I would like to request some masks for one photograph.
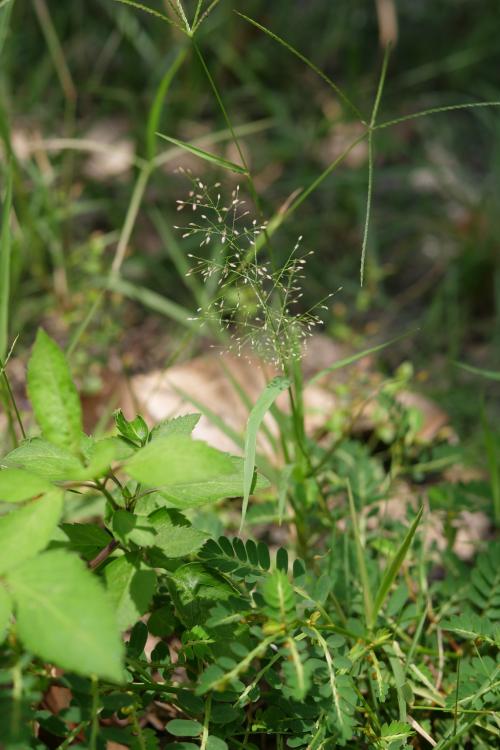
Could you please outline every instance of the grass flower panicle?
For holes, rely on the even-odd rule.
[[[199,307],[191,321],[200,321],[228,334],[229,340],[224,348],[233,351],[240,357],[247,357],[250,351],[281,370],[286,372],[291,362],[301,358],[306,342],[316,329],[324,324],[323,313],[328,311],[328,301],[334,293],[329,294],[306,310],[300,309],[307,261],[314,251],[302,251],[301,235],[283,264],[276,266],[273,258],[264,256],[265,250],[257,251],[256,239],[266,231],[266,224],[250,218],[250,212],[240,194],[239,185],[234,188],[229,201],[224,201],[220,192],[221,184],[217,183],[212,187],[187,173],[193,185],[186,198],[177,202],[177,210],[197,213],[200,219],[175,228],[181,231],[184,239],[196,237],[202,249],[213,243],[214,249],[210,257],[201,257],[191,253],[187,255],[194,263],[186,275],[199,274],[206,285],[210,284],[215,290],[204,307]]]

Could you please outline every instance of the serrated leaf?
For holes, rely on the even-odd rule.
[[[239,497],[243,496],[243,459],[231,455],[230,460],[233,465],[233,473],[222,476],[218,476],[201,482],[195,482],[182,486],[172,487],[168,486],[161,489],[161,495],[178,508],[192,508],[215,502],[224,498]],[[260,474],[256,472],[251,489],[254,492],[269,486],[268,480]]]
[[[63,509],[63,495],[60,490],[54,489],[49,493],[40,499],[34,500],[21,508],[12,511],[0,518],[0,574],[8,571],[32,557],[47,546],[58,524]]]
[[[0,643],[2,643],[4,639],[12,612],[12,601],[9,594],[3,585],[0,585]]]
[[[105,577],[108,591],[114,608],[119,629],[124,631],[134,624],[142,615],[146,613],[153,596],[156,585],[156,575],[154,571],[141,564],[139,555],[129,553],[113,561],[105,567]]]
[[[274,377],[266,386],[251,411],[247,423],[245,437],[245,451],[243,477],[243,495],[242,514],[240,526],[240,531],[243,526],[254,477],[257,434],[265,415],[281,392],[282,392],[290,386],[290,379],[283,377]]]
[[[111,541],[111,536],[103,529],[95,524],[85,523],[62,523],[61,529],[68,539],[71,550],[79,554],[86,560],[90,560]]]
[[[23,441],[20,445],[1,460],[1,465],[10,468],[20,467],[53,481],[71,480],[82,471],[83,465],[76,456],[67,450],[41,438],[34,438]]]
[[[190,436],[200,419],[201,414],[197,413],[193,413],[160,422],[151,430],[151,439],[156,439],[162,437],[167,437],[174,434],[181,435]]]
[[[172,435],[156,439],[135,453],[127,462],[125,468],[128,474],[138,481],[150,486],[160,487],[164,485],[175,486],[181,486],[196,482],[202,482],[220,476],[231,474],[233,470],[233,465],[229,456],[209,446],[203,442],[193,440],[185,435]]]
[[[74,451],[78,451],[82,429],[82,416],[80,400],[64,354],[54,341],[41,329],[39,328],[28,366],[27,377],[28,391],[37,422],[45,438],[56,445],[68,448]]]
[[[121,664],[123,648],[113,611],[107,595],[98,580],[78,557],[63,550],[46,551],[9,573],[7,580],[16,608],[16,625],[18,634],[25,647],[40,657],[61,667],[85,675],[92,675],[118,682],[122,681],[122,669]]]
[[[10,503],[17,503],[25,501],[45,493],[54,488],[51,484],[38,475],[19,469],[12,468],[0,471],[0,501]]]
[[[116,426],[122,436],[133,443],[141,445],[147,439],[149,432],[147,425],[144,419],[141,415],[137,415],[133,420],[127,420],[124,415],[121,409],[117,409],[113,415]]]
[[[148,519],[156,534],[154,541],[154,548],[159,550],[168,558],[184,557],[197,551],[202,547],[208,537],[206,533],[194,528],[181,513],[163,508],[154,512]]]
[[[188,563],[177,568],[171,579],[174,585],[171,590],[172,598],[180,617],[189,627],[202,623],[207,619],[210,608],[217,602],[226,601],[236,593],[231,586],[222,578],[199,563]]]
[[[85,466],[80,470],[79,474],[75,473],[72,478],[76,480],[98,479],[106,474],[114,461],[119,458],[122,450],[120,441],[116,438],[111,437],[93,441],[87,450]]]
[[[141,547],[146,547],[156,545],[156,532],[150,523],[148,517],[138,516],[128,511],[120,509],[113,513],[111,520],[111,527],[114,535],[125,547],[129,546],[131,542]]]

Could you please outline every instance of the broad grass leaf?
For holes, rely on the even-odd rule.
[[[21,508],[12,511],[0,518],[0,573],[5,573],[34,556],[47,546],[58,524],[63,509],[63,494],[59,489],[55,489],[40,499],[32,501]]]
[[[272,405],[280,393],[290,386],[290,379],[283,377],[275,377],[266,386],[252,409],[248,418],[245,439],[245,452],[243,478],[243,497],[242,514],[240,531],[243,526],[254,476],[256,449],[257,434],[266,413]]]
[[[12,468],[0,471],[0,501],[11,503],[16,503],[23,502],[53,489],[53,486],[42,477],[24,470]]]
[[[184,142],[163,134],[157,133],[158,136],[180,148],[189,152],[196,156],[212,163],[229,171],[240,174],[247,175],[248,171],[244,167],[222,158],[214,154],[205,151],[188,143]]]
[[[107,594],[97,579],[77,556],[62,550],[46,551],[10,573],[7,579],[15,604],[17,632],[25,647],[43,659],[54,663],[63,668],[88,676],[92,675],[118,682],[122,680],[122,659],[123,647],[113,610]]]
[[[4,639],[12,612],[12,601],[10,596],[6,589],[3,585],[0,585],[0,643],[2,643]]]
[[[68,448],[73,451],[78,450],[82,433],[82,416],[80,400],[64,354],[54,341],[41,329],[39,329],[28,366],[27,379],[28,391],[37,422],[41,429],[44,437],[56,445]]]
[[[181,486],[173,487],[168,486],[161,489],[160,495],[179,508],[192,508],[217,501],[224,498],[243,497],[243,472],[244,462],[242,458],[231,456],[230,459],[233,465],[233,473],[216,477],[200,482],[195,482]],[[257,472],[254,476],[251,493],[269,486],[268,480]]]
[[[156,573],[142,564],[138,554],[128,554],[112,561],[105,569],[105,577],[108,591],[114,608],[119,629],[123,631],[135,624],[140,617],[147,612],[156,587]]]
[[[150,486],[160,486],[165,485],[174,486],[206,481],[220,475],[227,475],[233,473],[233,464],[229,456],[209,446],[203,442],[193,440],[185,435],[170,435],[153,441],[135,453],[133,457],[127,462],[125,467],[128,474],[138,481]]]
[[[374,626],[378,614],[400,569],[412,542],[423,513],[423,508],[420,508],[403,541],[385,571],[374,599],[372,612],[370,626]]]

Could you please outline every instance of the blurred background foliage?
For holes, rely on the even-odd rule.
[[[63,343],[69,343],[90,310],[93,315],[72,356],[88,389],[99,388],[100,369],[114,358],[128,371],[144,370],[177,357],[186,330],[178,320],[195,306],[178,268],[190,247],[175,234],[175,201],[186,194],[186,181],[174,171],[181,164],[210,182],[221,176],[206,163],[155,140],[154,149],[165,162],[151,174],[137,205],[133,205],[137,177],[148,152],[147,118],[166,71],[185,44],[188,49],[165,99],[157,129],[185,142],[202,138],[203,148],[235,161],[238,156],[200,61],[184,36],[152,16],[112,0],[57,2],[50,0],[12,0],[0,6],[0,132],[3,148],[2,177],[10,155],[14,176],[14,211],[10,324],[10,338],[20,334],[18,351],[30,344],[36,326],[42,323]],[[384,339],[418,325],[419,335],[403,342],[390,358],[411,357],[424,381],[430,368],[434,391],[462,426],[477,418],[477,401],[468,397],[478,382],[449,364],[458,358],[493,370],[500,365],[500,248],[498,240],[498,202],[500,174],[500,109],[484,108],[416,119],[377,132],[373,206],[364,287],[359,286],[360,251],[366,202],[367,148],[363,141],[284,224],[272,242],[279,257],[286,257],[299,234],[315,253],[309,265],[305,305],[338,288],[326,326],[335,338],[361,344],[367,338]],[[387,37],[394,41],[379,119],[387,120],[436,106],[498,99],[499,21],[497,0],[440,0],[358,0],[221,0],[197,33],[197,41],[241,139],[266,216],[272,216],[299,189],[308,186],[359,133],[360,125],[323,81],[282,46],[233,11],[241,11],[283,38],[334,80],[369,119]],[[101,298],[119,242],[127,252],[121,271],[121,284]],[[168,13],[168,2],[149,0],[146,5]],[[235,184],[224,174],[225,190]],[[195,349],[191,341],[182,356]]]

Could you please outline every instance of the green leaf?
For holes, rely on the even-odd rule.
[[[243,497],[243,472],[244,462],[242,458],[231,456],[230,459],[233,465],[233,473],[198,482],[190,483],[182,486],[162,488],[160,495],[179,508],[192,508],[217,501],[224,498]],[[255,473],[251,489],[251,493],[269,486],[268,480],[259,473]]]
[[[122,681],[122,668],[121,664],[123,647],[113,611],[108,596],[97,579],[76,556],[63,550],[46,551],[10,573],[7,578],[9,588],[15,603],[17,632],[25,647],[43,659],[54,663],[63,668],[85,675],[92,675],[118,682]]]
[[[384,573],[374,600],[371,618],[369,625],[371,627],[375,626],[376,619],[381,608],[399,571],[413,539],[422,516],[423,508],[421,507],[416,516],[400,546]]]
[[[171,734],[178,737],[195,737],[200,735],[203,730],[203,725],[197,721],[190,720],[175,719],[168,722],[166,726],[167,731]]]
[[[53,489],[53,486],[41,477],[21,469],[8,469],[0,471],[0,501],[11,503],[17,503],[25,501],[45,493]]]
[[[488,642],[500,646],[500,623],[493,623],[487,618],[472,612],[466,612],[458,616],[453,616],[442,624],[443,630],[454,632],[463,638],[469,640],[475,640],[481,637]]]
[[[393,721],[389,724],[383,724],[381,728],[381,739],[386,747],[393,742],[405,740],[414,733],[410,726],[404,722]],[[401,748],[401,745],[397,746]]]
[[[27,379],[28,391],[37,422],[45,438],[56,445],[78,452],[82,431],[82,417],[80,400],[64,354],[54,341],[41,329],[39,329],[28,366]]]
[[[114,511],[111,521],[111,526],[114,536],[126,547],[130,546],[130,542],[141,547],[153,546],[156,542],[156,532],[149,522],[149,518],[142,516],[138,516],[128,511],[120,510]]]
[[[156,573],[142,564],[138,554],[128,554],[113,561],[106,566],[105,573],[106,584],[116,613],[116,617],[119,629],[123,631],[132,626],[147,611],[156,587]]]
[[[184,415],[158,423],[151,432],[151,438],[154,439],[161,437],[166,437],[172,435],[181,435],[190,436],[192,432],[200,420],[201,414],[197,413]]]
[[[218,602],[226,601],[236,594],[235,590],[220,576],[209,570],[199,563],[194,562],[179,566],[172,576],[172,583],[171,594],[178,614],[183,622],[189,627],[201,624],[208,618],[210,608]]]
[[[69,540],[69,548],[80,555],[86,560],[90,560],[96,556],[100,550],[104,548],[111,540],[111,536],[103,529],[95,524],[87,523],[64,523],[59,527]]]
[[[0,643],[2,643],[7,631],[12,612],[12,600],[4,586],[0,584]]]
[[[20,467],[53,481],[71,480],[81,473],[83,465],[74,455],[67,450],[41,438],[34,438],[23,441],[20,445],[1,460],[1,465],[10,468]]]
[[[228,750],[228,746],[225,741],[213,735],[209,735],[207,739],[206,750]]]
[[[266,615],[277,622],[286,625],[295,619],[296,613],[296,602],[294,590],[286,574],[281,570],[276,570],[265,578],[260,590],[266,604]]]
[[[80,470],[79,477],[75,472],[73,479],[79,480],[97,479],[107,474],[113,462],[119,458],[122,450],[122,441],[116,438],[112,437],[99,440],[93,440],[86,454],[86,465]]]
[[[275,377],[267,384],[250,413],[247,423],[245,439],[244,478],[242,514],[240,526],[240,531],[243,526],[254,476],[256,448],[257,434],[264,416],[276,399],[278,395],[290,386],[290,379],[283,377]]]
[[[165,135],[160,133],[155,133],[161,138],[201,158],[227,170],[240,174],[247,175],[248,171],[244,167],[222,158],[216,155],[203,150],[190,144]]]
[[[87,466],[67,449],[56,445],[41,438],[28,439],[1,460],[1,464],[6,467],[20,467],[40,476],[55,481],[84,481],[98,478],[106,474],[114,460],[120,457],[121,446],[119,440],[114,438],[106,438],[98,441],[94,441],[86,436],[82,436],[80,446],[87,461]]]
[[[10,512],[0,518],[0,573],[4,573],[34,556],[48,544],[55,530],[61,515],[63,506],[63,493],[55,488],[42,498],[33,501],[19,509]]]
[[[130,421],[126,419],[121,409],[117,409],[113,415],[116,426],[122,436],[133,443],[141,445],[145,442],[149,434],[149,430],[145,421],[141,415],[137,415],[134,419]]]
[[[183,557],[199,550],[208,538],[208,534],[194,528],[180,512],[161,508],[149,516],[149,521],[156,532],[154,540],[154,548],[160,550],[166,557],[171,558]]]
[[[164,485],[175,486],[205,481],[220,475],[225,475],[233,473],[233,465],[229,456],[209,446],[203,442],[193,440],[185,435],[172,435],[157,439],[135,453],[128,461],[125,467],[128,474],[138,481],[150,486],[160,486]]]

